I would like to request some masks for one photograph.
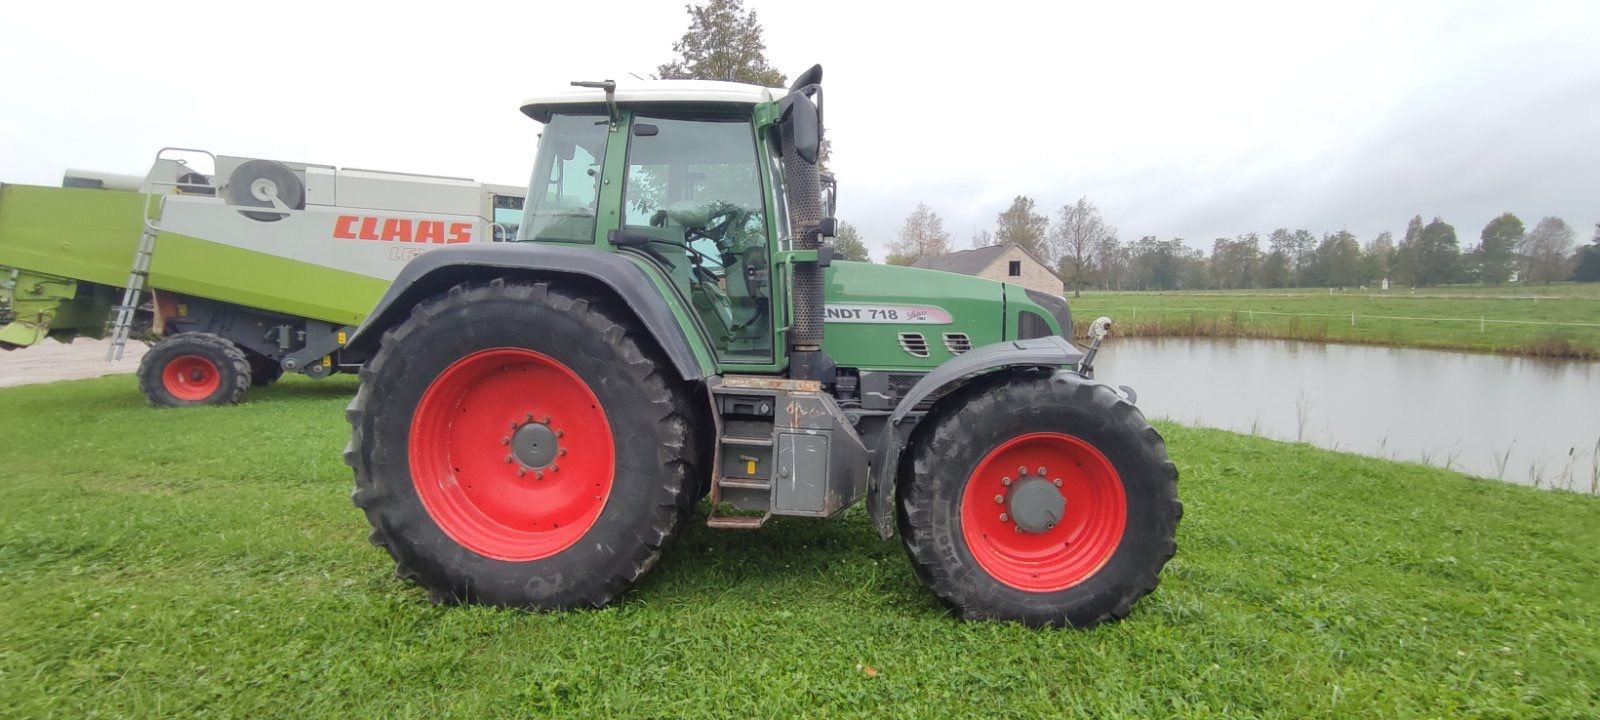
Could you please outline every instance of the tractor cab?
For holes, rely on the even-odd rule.
[[[600,104],[592,87],[533,99],[523,105],[523,112],[544,124],[518,240],[590,246],[604,250],[627,248],[667,278],[671,288],[692,310],[693,318],[722,362],[767,364],[775,361],[774,294],[771,285],[773,242],[787,231],[775,134],[761,132],[783,91],[730,83],[699,81],[645,81],[621,88],[602,83],[606,100]]]

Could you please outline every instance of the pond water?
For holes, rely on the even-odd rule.
[[[1600,363],[1354,345],[1249,339],[1127,338],[1107,341],[1096,364],[1096,379],[1134,387],[1146,416],[1294,441],[1302,441],[1337,450],[1448,467],[1469,474],[1531,485],[1595,492],[1600,483],[1595,447],[1600,443]]]

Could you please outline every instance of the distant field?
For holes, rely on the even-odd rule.
[[[1106,314],[1117,320],[1116,333],[1131,336],[1243,336],[1335,341],[1511,353],[1555,357],[1600,358],[1600,283],[1568,283],[1545,286],[1486,287],[1468,286],[1383,291],[1354,289],[1330,292],[1326,289],[1174,292],[1086,293],[1072,301],[1080,335],[1095,317]]]
[[[129,376],[0,390],[0,696],[0,717],[678,718],[697,717],[1198,717],[1596,717],[1600,682],[1600,498],[1475,480],[1447,471],[1158,422],[1177,465],[1185,508],[1177,553],[1156,590],[1123,622],[1087,631],[1033,631],[1014,625],[952,621],[916,578],[898,542],[881,542],[859,509],[829,522],[783,519],[754,534],[690,526],[636,591],[612,609],[547,614],[433,605],[395,576],[388,556],[366,543],[367,523],[349,501],[351,475],[341,462],[350,377],[318,383],[293,377],[236,407],[157,410],[145,405]]]

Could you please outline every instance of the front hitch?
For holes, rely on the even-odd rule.
[[[1102,342],[1109,334],[1109,329],[1115,323],[1111,318],[1103,316],[1092,322],[1088,332],[1091,339],[1091,343],[1076,367],[1077,374],[1092,381],[1094,372],[1093,363],[1098,354]],[[1129,403],[1137,404],[1137,394],[1130,386],[1121,385],[1116,388]]]

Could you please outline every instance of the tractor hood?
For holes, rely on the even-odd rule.
[[[871,369],[900,369],[922,371],[940,364],[964,349],[1009,339],[1005,331],[1008,325],[1005,283],[960,274],[917,268],[835,260],[826,273],[824,347],[838,366]]]

